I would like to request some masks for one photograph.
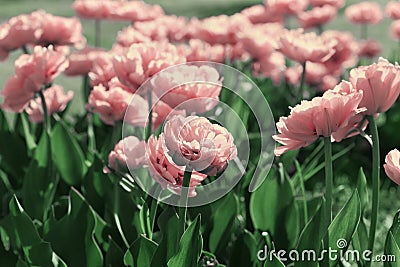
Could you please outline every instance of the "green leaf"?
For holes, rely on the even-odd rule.
[[[0,131],[9,131],[9,127],[8,122],[5,116],[4,111],[0,109]]]
[[[387,267],[398,267],[399,265],[398,261],[400,258],[400,211],[398,211],[395,215],[393,221],[393,223],[387,235],[386,239],[385,248],[384,250],[386,255],[393,255],[397,258],[395,262],[385,262],[384,266]]]
[[[200,216],[198,216],[190,225],[184,233],[180,240],[178,253],[169,260],[167,266],[170,267],[194,267],[198,264],[202,250],[203,242],[200,230],[201,223],[200,222]]]
[[[123,266],[124,263],[123,262],[124,254],[121,248],[115,243],[113,239],[110,238],[109,241],[109,245],[108,249],[106,253],[105,260],[105,266],[108,267],[116,267]]]
[[[281,223],[285,218],[286,212],[288,208],[293,201],[293,190],[289,180],[285,178],[281,179],[277,177],[275,171],[271,170],[267,178],[255,192],[250,196],[250,215],[255,228],[264,231],[269,231],[271,234],[278,247],[284,247],[288,241],[288,238],[286,233],[285,224]]]
[[[360,199],[357,188],[345,205],[339,212],[332,222],[328,229],[329,237],[329,247],[334,250],[343,251],[343,254],[347,249],[350,243],[359,223],[361,216],[361,206]],[[338,246],[339,240],[346,241],[347,246],[341,247]],[[335,266],[339,260],[338,258],[336,261],[330,261],[330,266]]]
[[[264,265],[262,266],[267,267],[285,267],[285,265],[274,255],[272,256],[273,258],[272,262],[268,261],[265,261]]]
[[[5,231],[0,226],[0,236],[2,241],[4,242],[0,242],[0,266],[15,266],[17,262],[18,258],[12,251],[9,244],[9,237]]]
[[[367,181],[362,167],[360,167],[358,175],[357,188],[360,198],[362,213],[363,213],[365,209],[368,205],[368,190]]]
[[[52,132],[52,138],[51,142],[53,157],[55,163],[57,167],[60,172],[61,176],[66,183],[70,185],[75,185],[80,184],[83,178],[87,171],[87,167],[85,163],[84,155],[77,141],[65,127],[61,123],[57,123]]]
[[[153,256],[157,248],[157,244],[143,235],[140,235],[139,237],[131,246],[127,251],[124,257],[124,261],[125,265],[132,267],[150,266]]]
[[[296,250],[299,252],[300,256],[302,252],[306,250],[309,251],[315,251],[316,253],[315,259],[319,258],[317,257],[320,250],[321,242],[326,230],[323,227],[324,215],[325,203],[323,200],[321,204],[317,211],[307,224],[301,233],[298,244]],[[318,266],[317,260],[313,261],[306,261],[308,262],[296,261],[294,264],[295,267],[309,267]]]
[[[218,253],[221,249],[226,248],[228,242],[230,238],[231,232],[232,227],[236,216],[238,212],[238,201],[234,194],[228,194],[223,200],[223,201],[213,213],[213,227],[209,237],[209,245],[210,251],[214,253]]]
[[[29,160],[26,153],[27,149],[24,142],[20,137],[20,136],[10,132],[6,131],[0,131],[0,157],[1,161],[0,161],[2,169],[11,174],[17,178],[22,178],[24,174],[24,168],[29,162]]]
[[[34,153],[34,157],[32,160],[24,177],[22,188],[22,198],[24,201],[24,206],[28,214],[35,219],[42,220],[46,217],[51,205],[58,182],[54,177],[49,166],[50,157],[48,151],[50,145],[46,134],[44,133],[41,138],[37,147]]]
[[[36,147],[37,145],[35,141],[35,137],[31,132],[27,115],[24,113],[22,113],[20,119],[21,117],[22,126],[25,139],[27,147],[29,151],[33,151]]]
[[[69,266],[102,266],[103,260],[102,254],[94,238],[95,224],[96,222],[95,217],[90,207],[85,201],[83,197],[72,187],[69,197],[69,206],[68,213],[58,221],[51,217],[45,224],[44,229],[44,238],[51,243],[55,252],[62,257]]]
[[[232,248],[231,255],[229,262],[229,266],[236,267],[248,266],[252,266],[254,262],[258,261],[257,256],[257,244],[255,239],[253,235],[247,231],[244,231],[236,240]]]
[[[151,267],[165,267],[169,259],[176,254],[178,248],[176,247],[178,236],[177,226],[179,221],[178,217],[174,209],[168,206],[161,214],[158,219],[158,225],[162,234],[162,238],[151,262]]]
[[[12,220],[17,238],[18,239],[24,253],[25,257],[28,262],[30,266],[40,266],[45,267],[62,266],[66,266],[64,262],[59,258],[54,253],[49,243],[43,241],[39,235],[35,226],[32,221],[30,217],[26,214],[18,201],[15,196],[14,196],[10,202],[10,212],[12,216]]]
[[[384,262],[384,266],[387,267],[399,267],[400,265],[398,261],[398,260],[400,257],[400,248],[398,243],[393,235],[391,231],[389,231],[387,238],[385,247],[385,251],[386,255],[394,256],[396,260]]]

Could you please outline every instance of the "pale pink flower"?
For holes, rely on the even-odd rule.
[[[177,115],[186,116],[186,112],[187,111],[183,110],[174,109],[164,102],[160,100],[155,103],[155,104],[153,108],[152,119],[153,126],[153,130],[157,129],[164,123],[166,119],[172,116]]]
[[[194,65],[181,65],[172,69],[168,69],[160,73],[153,81],[152,87],[154,88],[154,91],[159,98],[173,108],[184,109],[188,112],[203,113],[211,110],[218,104],[219,96],[222,86],[222,80],[218,72],[215,68],[204,65],[199,67]]]
[[[132,27],[140,34],[146,36],[153,41],[168,41],[166,40],[175,41],[182,41],[188,37],[188,20],[184,17],[179,17],[172,15],[166,15],[158,18],[154,20],[141,22],[136,22]]]
[[[133,44],[128,50],[126,54],[115,57],[113,61],[114,70],[116,75],[122,83],[130,87],[134,91],[140,87],[142,83],[160,71],[170,66],[185,62],[186,60],[178,51],[174,45],[167,43],[145,43],[141,44]]]
[[[333,6],[337,8],[341,8],[344,5],[345,1],[343,0],[309,0],[310,4],[310,5],[315,6],[320,6],[329,5]]]
[[[334,52],[330,58],[323,63],[327,69],[329,73],[336,76],[340,76],[345,68],[353,67],[357,64],[358,60],[358,45],[354,38],[352,34],[348,32],[343,32],[328,30],[323,33],[322,37],[326,39],[331,39],[336,41],[336,43],[333,47]]]
[[[331,75],[328,74],[323,77],[321,81],[317,86],[319,90],[324,92],[333,88],[337,85],[339,81],[339,77],[338,77]]]
[[[361,57],[373,58],[376,57],[381,54],[382,50],[380,45],[378,41],[372,39],[370,40],[364,40],[359,43],[358,50],[358,56]]]
[[[69,65],[67,69],[64,72],[65,75],[70,76],[87,75],[92,69],[94,61],[96,61],[96,58],[103,54],[107,53],[104,49],[91,47],[87,47],[81,50],[75,51],[69,55],[68,59]]]
[[[383,18],[383,14],[381,8],[379,4],[375,2],[360,2],[362,3],[354,4],[346,8],[345,13],[345,17],[351,22],[357,24],[378,24]]]
[[[142,1],[119,1],[118,4],[109,10],[109,18],[116,20],[125,20],[134,22],[137,21],[145,21],[152,20],[156,18],[164,15],[163,9],[158,5],[149,5]]]
[[[92,68],[88,75],[90,79],[92,87],[93,86],[99,85],[108,86],[109,82],[115,77],[116,77],[115,71],[113,65],[113,55],[110,53],[102,53],[97,55],[94,59],[92,63]]]
[[[309,0],[265,0],[264,2],[267,9],[269,9],[273,12],[282,16],[285,15],[292,15],[297,14],[303,11],[308,6]]]
[[[254,24],[265,23],[282,23],[283,19],[282,20],[282,15],[273,11],[265,6],[266,5],[255,5],[248,8],[241,10],[241,14],[248,18],[249,21]]]
[[[274,84],[276,85],[280,84],[282,78],[286,69],[285,62],[285,57],[279,52],[274,52],[269,55],[270,56],[264,57],[254,63],[252,67],[253,67],[253,74],[256,76],[262,75],[262,76],[271,78]]]
[[[158,138],[154,136],[150,137],[147,144],[148,162],[148,166],[149,172],[152,177],[156,182],[160,184],[163,189],[167,188],[176,194],[180,194],[182,187],[184,175],[184,169],[174,164],[171,158],[168,154],[165,148],[164,135],[165,134],[161,133]],[[204,180],[207,178],[207,175],[203,174],[193,171],[191,175],[190,183],[189,185],[188,196],[192,197],[196,196],[195,187],[199,185]]]
[[[86,43],[86,39],[84,37],[82,33],[82,25],[80,21],[76,18],[68,18],[64,17],[56,16],[49,14],[42,10],[32,13],[32,16],[35,16],[41,19],[42,25],[42,33],[36,43],[42,46],[47,46],[52,45],[56,46],[65,45],[72,45],[78,48],[83,48]]]
[[[316,97],[309,101],[304,100],[292,109],[288,117],[281,117],[276,125],[279,133],[273,136],[275,140],[283,145],[275,148],[275,155],[279,156],[290,150],[295,150],[309,145],[315,141],[320,137],[330,137],[343,128],[348,127],[352,118],[365,110],[358,107],[362,98],[362,92],[357,91],[344,95],[327,92],[321,97]],[[342,83],[337,86],[348,86],[348,83]]]
[[[206,18],[202,20],[192,19],[189,27],[193,27],[193,31],[190,36],[195,39],[200,39],[205,41],[211,44],[234,44],[237,42],[236,33],[242,29],[249,26],[252,23],[243,15],[239,13],[231,16],[223,15],[215,16]]]
[[[221,63],[225,61],[225,49],[223,45],[219,44],[211,45],[208,43],[199,39],[191,39],[187,45],[182,45],[177,49],[182,48],[183,53],[185,56],[187,62],[200,61],[209,61]]]
[[[117,43],[122,46],[124,47],[128,47],[132,45],[132,44],[139,43],[151,42],[152,38],[148,35],[139,31],[135,28],[133,26],[129,26],[118,32],[117,39]]]
[[[275,47],[277,46],[277,42],[274,39],[266,30],[269,26],[269,24],[263,24],[259,27],[255,26],[255,25],[248,29],[244,30],[238,34],[238,38],[244,49],[249,53],[252,58],[256,59],[260,59],[264,57],[268,57],[271,53],[275,51]]]
[[[334,7],[329,5],[325,5],[320,7],[315,7],[311,10],[299,13],[298,15],[298,19],[301,26],[302,27],[306,29],[319,26],[325,24],[329,22],[336,17],[337,13],[337,8]]]
[[[71,100],[74,94],[71,90],[65,95],[63,88],[58,85],[54,85],[44,91],[44,95],[46,103],[48,114],[50,115],[55,113],[64,111],[67,105]],[[35,97],[37,98],[31,100],[29,106],[25,110],[29,116],[29,121],[36,123],[43,121],[43,115],[42,102],[40,97]]]
[[[15,75],[10,77],[6,81],[3,89],[0,93],[1,96],[4,97],[4,101],[1,105],[2,109],[13,112],[18,112],[18,113],[22,112],[29,103],[32,98],[33,98],[36,91],[36,87],[29,83],[25,83],[25,79]]]
[[[165,144],[168,149],[168,153],[177,165],[184,166],[188,166],[194,170],[212,176],[216,176],[225,170],[229,161],[234,159],[237,155],[237,150],[232,135],[223,127],[217,124],[212,124],[207,118],[194,116],[185,117],[177,115],[171,118],[166,122],[164,126]]]
[[[146,166],[147,164],[146,149],[146,145],[145,141],[140,141],[137,137],[133,136],[128,136],[118,142],[115,146],[113,151],[111,151],[108,157],[108,163],[109,167],[117,171],[122,172],[126,172],[131,169],[134,169]]]
[[[386,155],[385,160],[384,169],[388,177],[394,182],[399,185],[400,185],[400,154],[399,150],[395,149],[393,150],[392,150]]]
[[[312,86],[316,86],[320,84],[321,83],[323,78],[328,74],[327,68],[321,63],[317,63],[309,62],[306,67],[306,71],[305,80],[306,83]],[[296,65],[287,69],[285,75],[286,80],[291,84],[295,85],[300,83],[301,76],[303,71],[303,69],[301,65]]]
[[[39,91],[43,85],[49,84],[61,73],[68,67],[68,61],[66,61],[66,58],[63,53],[59,51],[55,51],[52,46],[48,47],[48,48],[37,46],[34,49],[33,54],[24,54],[19,57],[15,62],[15,72],[18,77],[25,79],[25,83],[30,83],[35,87],[34,91]]]
[[[0,56],[0,60],[4,60],[7,56],[9,52],[16,49],[26,45],[35,43],[42,34],[43,31],[42,26],[42,21],[37,17],[30,14],[28,15],[24,14],[12,18],[7,22],[0,25],[0,49],[4,51],[4,56]]]
[[[87,109],[92,112],[99,114],[101,120],[105,123],[109,125],[114,125],[118,121],[122,121],[124,117],[126,111],[131,101],[133,94],[119,87],[112,87],[108,90],[102,85],[96,85],[90,93],[88,100]]]
[[[337,142],[339,142],[346,138],[352,137],[359,134],[360,132],[365,130],[368,124],[368,120],[365,117],[364,111],[367,109],[363,107],[359,108],[357,114],[349,119],[347,126],[341,128],[336,131],[332,135],[332,139]],[[357,93],[357,90],[353,87],[351,83],[346,81],[342,81],[339,86],[333,86],[329,88],[330,90],[325,90],[324,95],[333,94],[339,95],[339,96],[343,95],[347,95]]]
[[[307,61],[316,62],[323,62],[327,60],[335,53],[333,48],[337,43],[335,40],[322,37],[323,36],[318,36],[313,32],[307,33],[303,33],[303,29],[298,29],[284,32],[280,39],[280,46],[279,50],[287,57],[292,60],[302,63]]]
[[[396,20],[391,23],[390,30],[391,35],[394,39],[399,40],[400,40],[400,20]]]
[[[235,43],[237,44],[225,44],[224,47],[224,51],[225,59],[226,59],[232,62],[232,61],[236,60],[245,61],[249,59],[251,57],[250,56],[244,48],[243,44],[240,42]]]
[[[391,1],[386,5],[386,9],[385,11],[387,16],[391,18],[391,19],[398,20],[400,19],[400,1]]]
[[[368,66],[362,66],[351,70],[350,75],[350,81],[356,90],[363,91],[363,97],[360,106],[367,108],[366,115],[373,115],[377,113],[381,113],[387,111],[392,106],[399,96],[400,90],[400,67],[397,63],[394,65],[384,58],[379,58],[378,62]]]
[[[72,6],[72,7],[77,15],[82,18],[91,19],[108,19],[110,15],[110,11],[113,9],[117,8],[119,2],[115,1],[105,0],[75,0],[75,1]]]

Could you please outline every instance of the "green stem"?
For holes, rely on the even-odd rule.
[[[119,213],[120,205],[120,187],[118,181],[115,181],[114,188],[114,202],[113,213],[115,222],[119,233],[126,248],[128,248],[131,246],[130,245],[123,231],[118,214]]]
[[[366,24],[361,24],[361,39],[366,40],[368,39],[368,25]]]
[[[148,121],[145,136],[145,140],[147,141],[151,135],[152,131],[152,123],[153,111],[152,104],[153,106],[152,99],[152,94],[151,90],[148,90],[148,95],[147,100],[148,98],[148,104],[149,110]]]
[[[43,89],[39,91],[39,95],[41,100],[43,112],[43,123],[44,129],[47,133],[49,135],[51,130],[50,119],[47,106],[46,101],[44,94],[44,90]]]
[[[185,231],[186,221],[187,205],[189,188],[192,170],[188,167],[186,167],[184,174],[184,176],[182,186],[180,199],[179,204],[179,229],[178,234],[179,232],[178,241]]]
[[[373,162],[372,167],[372,186],[373,190],[372,195],[372,205],[371,224],[370,228],[369,235],[368,249],[373,252],[375,237],[378,216],[379,202],[379,196],[380,174],[380,152],[379,137],[378,130],[375,118],[373,116],[369,116],[368,118],[370,130],[371,132],[373,145],[372,148],[372,158]],[[372,265],[369,261],[368,266]]]
[[[306,62],[307,61],[303,62],[302,66],[303,70],[301,78],[301,80],[299,89],[298,94],[299,101],[301,101],[303,98],[303,94],[304,86],[306,75]]]
[[[298,161],[296,159],[295,163],[297,172],[299,176],[300,180],[300,186],[303,199],[303,205],[304,219],[305,225],[308,221],[308,212],[306,194],[304,182],[304,178],[303,176],[301,167]]]
[[[331,223],[332,219],[332,197],[333,179],[332,156],[332,149],[331,138],[329,137],[324,137],[325,162],[325,180],[326,186],[325,184],[326,189],[325,190],[326,206],[324,220],[324,229],[326,229],[327,233],[325,237],[325,248],[326,250],[329,246],[329,237],[328,228]]]
[[[95,22],[95,47],[100,47],[101,45],[101,20],[96,19]]]

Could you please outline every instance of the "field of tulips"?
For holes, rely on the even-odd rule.
[[[0,75],[2,87],[0,91],[0,267],[100,266],[165,267],[210,267],[214,266],[259,267],[400,266],[400,134],[400,67],[397,62],[400,58],[400,1],[313,0],[217,1],[163,1],[93,0],[37,1],[10,1],[0,0],[3,7],[0,11]],[[17,5],[26,11],[14,16]]]

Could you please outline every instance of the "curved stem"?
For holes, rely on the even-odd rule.
[[[372,148],[372,158],[373,162],[372,167],[372,205],[371,224],[370,228],[369,235],[368,249],[373,252],[375,237],[378,216],[379,202],[379,196],[380,174],[380,155],[379,136],[376,122],[374,116],[369,116],[368,118],[370,130],[371,132],[373,145]],[[368,266],[372,265],[369,261]]]
[[[151,135],[152,131],[152,124],[153,110],[152,105],[153,107],[152,98],[152,93],[149,89],[147,98],[148,102],[149,112],[147,126],[145,136],[145,140],[147,141]]]
[[[300,87],[299,86],[298,96],[300,102],[303,98],[303,91],[306,75],[306,60],[302,65],[303,70],[301,78]]]
[[[185,230],[186,224],[186,217],[187,209],[188,195],[191,176],[192,172],[190,168],[186,167],[184,174],[184,176],[181,190],[181,194],[179,204],[179,229],[178,234],[179,232],[178,241],[179,241],[181,237]]]
[[[327,233],[325,239],[325,248],[326,250],[329,246],[329,235],[328,228],[332,221],[332,197],[333,179],[332,156],[332,149],[331,138],[329,137],[324,137],[325,162],[325,180],[326,186],[325,184],[326,189],[325,190],[326,206],[324,220],[324,229],[326,229]]]

